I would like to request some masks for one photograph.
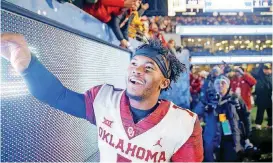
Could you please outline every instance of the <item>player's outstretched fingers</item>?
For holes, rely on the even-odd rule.
[[[28,66],[30,62],[31,58],[30,51],[29,51],[27,43],[22,35],[13,33],[5,33],[1,34],[1,56],[6,59],[10,61],[12,66],[14,67],[17,72],[21,72],[25,70]]]

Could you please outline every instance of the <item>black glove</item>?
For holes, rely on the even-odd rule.
[[[208,103],[206,107],[205,108],[206,111],[210,113],[211,112],[215,110],[216,110],[217,106],[216,104]]]
[[[232,95],[229,100],[230,103],[235,106],[236,109],[240,109],[240,103],[239,99],[236,95]]]
[[[180,46],[176,46],[175,48],[177,53],[181,53],[182,52],[182,48]]]

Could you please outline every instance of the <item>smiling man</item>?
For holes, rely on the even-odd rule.
[[[129,162],[142,161],[165,162],[169,161],[186,162],[201,162],[203,158],[202,131],[196,114],[186,109],[180,108],[169,101],[159,99],[160,92],[168,89],[171,82],[175,82],[183,69],[183,64],[181,63],[163,47],[159,41],[152,41],[139,47],[133,56],[128,71],[127,86],[126,90],[117,89],[110,85],[106,84],[93,87],[84,94],[80,94],[72,91],[63,86],[60,81],[41,64],[35,56],[31,55],[24,37],[20,35],[8,33],[1,35],[1,56],[10,61],[12,66],[21,74],[33,96],[55,108],[77,117],[85,119],[97,126],[98,134],[98,144],[100,152],[100,162]]]

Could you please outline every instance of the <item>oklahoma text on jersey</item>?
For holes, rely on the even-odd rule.
[[[106,130],[101,127],[99,127],[99,136],[101,139],[102,140],[107,143],[114,148],[126,154],[127,156],[130,152],[131,154],[131,156],[141,160],[157,162],[163,161],[164,162],[166,161],[165,152],[166,151],[161,151],[159,155],[159,152],[154,152],[154,154],[151,150],[129,143],[125,143],[125,141],[124,140],[119,138],[117,142],[114,142],[113,134],[110,133]]]

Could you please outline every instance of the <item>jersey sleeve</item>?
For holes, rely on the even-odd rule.
[[[202,162],[203,160],[203,146],[202,133],[202,129],[199,121],[198,118],[197,118],[195,122],[193,132],[189,138],[178,150],[172,157],[171,160],[173,162]]]
[[[86,106],[86,120],[87,120],[91,123],[95,125],[96,125],[95,113],[94,112],[93,103],[98,93],[102,86],[103,85],[101,85],[93,87],[89,90],[85,92],[87,93],[84,94]]]

